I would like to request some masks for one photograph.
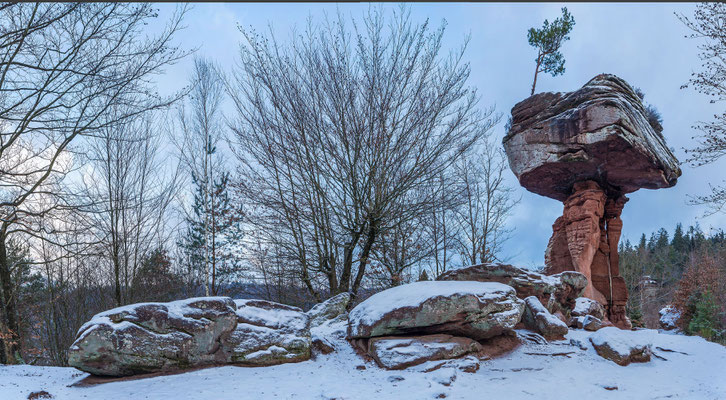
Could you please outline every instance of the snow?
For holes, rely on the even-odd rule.
[[[299,331],[307,328],[309,321],[309,317],[298,308],[275,303],[258,300],[234,300],[237,307],[236,313],[239,319],[259,326],[263,326],[274,330],[283,329],[286,331]],[[271,304],[273,307],[268,308],[263,306],[257,306],[256,303]]]
[[[89,321],[85,323],[79,328],[78,333],[83,332],[90,327],[97,325],[107,325],[119,329],[124,326],[123,321],[115,323],[111,320],[110,316],[121,315],[126,320],[137,320],[136,312],[139,307],[146,306],[151,306],[158,307],[159,310],[166,311],[170,318],[183,319],[189,319],[186,315],[199,313],[200,309],[191,306],[189,305],[200,301],[215,302],[226,302],[230,300],[228,297],[196,297],[187,299],[169,302],[154,302],[136,303],[123,306],[104,311],[93,316]]]
[[[671,305],[667,305],[666,307],[662,308],[659,312],[660,317],[659,321],[661,326],[666,329],[672,329],[677,327],[677,322],[680,317],[680,314],[675,307]]]
[[[444,297],[472,295],[478,297],[482,302],[496,300],[508,295],[515,296],[515,290],[511,286],[494,282],[456,281],[420,281],[392,288],[375,294],[356,306],[348,315],[352,325],[371,324],[382,319],[385,315],[393,310],[402,306],[411,307],[417,307],[427,300],[439,296]]]
[[[726,347],[699,338],[650,330],[627,332],[637,339],[653,344],[653,353],[665,359],[654,357],[647,363],[636,363],[623,367],[597,355],[588,339],[597,333],[571,329],[565,340],[541,344],[528,343],[500,358],[479,362],[480,368],[474,373],[465,373],[458,368],[463,364],[472,362],[471,358],[449,362],[433,372],[424,372],[442,361],[422,364],[405,370],[387,371],[361,359],[341,336],[345,328],[344,320],[317,329],[317,334],[324,335],[335,344],[336,352],[326,355],[318,355],[315,360],[269,367],[243,367],[229,366],[203,369],[180,374],[113,382],[84,387],[68,386],[89,375],[71,368],[26,366],[0,366],[0,397],[4,400],[23,400],[32,392],[46,390],[57,400],[82,399],[167,399],[182,400],[201,399],[237,400],[241,398],[258,399],[343,399],[347,400],[434,399],[443,394],[448,399],[480,399],[493,398],[553,400],[566,399],[726,399],[726,381],[722,378],[726,366]],[[606,386],[617,386],[618,390],[605,390]],[[585,350],[569,343],[580,343]]]

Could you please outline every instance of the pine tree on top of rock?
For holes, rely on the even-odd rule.
[[[530,45],[538,49],[538,55],[536,59],[536,66],[531,94],[533,96],[535,89],[537,80],[537,76],[539,72],[549,73],[553,76],[562,75],[565,71],[564,65],[565,61],[563,56],[559,51],[563,42],[570,39],[568,35],[575,23],[574,19],[565,6],[562,9],[562,17],[556,19],[550,24],[548,20],[545,20],[541,29],[530,28],[528,32],[528,40]]]

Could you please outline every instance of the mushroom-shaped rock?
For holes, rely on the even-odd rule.
[[[69,351],[69,365],[94,375],[119,376],[168,371],[227,362],[227,354],[218,343],[233,331],[237,325],[234,302],[225,296],[224,297],[196,298],[166,303],[147,303],[133,304],[109,310],[96,315],[79,329],[76,339]]]
[[[583,295],[607,306],[607,318],[620,328],[629,328],[630,324],[625,314],[627,292],[623,278],[619,276],[617,247],[622,228],[621,212],[628,199],[624,196],[641,188],[656,189],[674,186],[681,173],[678,161],[667,146],[664,138],[648,121],[645,108],[635,91],[623,80],[613,75],[600,74],[579,89],[568,93],[543,93],[532,96],[513,107],[511,127],[503,142],[510,166],[522,186],[535,193],[564,202],[563,216],[557,219],[545,255],[546,273],[551,274],[574,270],[583,273],[590,282]]]
[[[236,314],[238,323],[235,329],[225,341],[231,352],[231,362],[240,364],[262,366],[301,361],[309,359],[311,354],[311,336],[309,328],[309,316],[299,308],[263,300],[235,300],[237,308]]]
[[[566,271],[562,273],[550,276],[533,271],[505,264],[493,263],[486,263],[448,270],[437,277],[437,281],[463,281],[496,282],[502,283],[514,288],[519,298],[524,299],[530,296],[535,296],[553,313],[560,311],[566,314],[573,309],[576,300],[583,292],[588,283],[587,278],[582,274],[572,271]]]
[[[512,333],[515,325],[520,321],[525,304],[517,298],[515,290],[511,287],[500,283],[489,282],[439,281],[420,281],[388,289],[373,295],[354,308],[349,314],[348,337],[353,339],[395,335],[442,333],[482,340],[507,333]]]

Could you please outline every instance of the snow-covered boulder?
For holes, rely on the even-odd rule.
[[[662,308],[659,312],[660,317],[659,322],[661,328],[665,330],[672,330],[678,328],[677,323],[680,317],[680,313],[675,307],[671,305],[667,305],[666,307]]]
[[[576,316],[571,318],[568,325],[573,328],[584,329],[590,331],[596,331],[606,326],[614,326],[603,321],[591,315],[587,315],[585,316]]]
[[[368,343],[368,353],[380,367],[388,369],[403,369],[429,361],[443,360],[457,358],[480,351],[482,347],[479,343],[471,339],[463,337],[457,337],[445,334],[430,335],[406,337],[402,336],[396,336],[378,337],[370,339]]]
[[[590,341],[598,354],[604,358],[608,359],[622,366],[626,366],[632,362],[649,362],[652,354],[651,343],[647,341],[647,337],[642,335],[637,335],[638,332],[622,330],[616,327],[605,327],[592,334]]]
[[[530,296],[525,299],[525,308],[522,320],[527,328],[539,333],[547,339],[563,338],[568,332],[567,325],[557,317],[553,315],[544,307],[536,296]]]
[[[576,300],[583,292],[588,283],[587,279],[584,275],[574,271],[568,271],[553,275],[546,275],[533,271],[506,264],[486,263],[449,270],[437,277],[437,281],[464,281],[497,282],[512,286],[516,291],[520,300],[530,296],[536,296],[540,301],[552,314],[560,310],[565,314],[573,309]]]
[[[315,327],[320,325],[327,321],[346,313],[346,308],[350,301],[352,295],[348,292],[344,292],[332,297],[325,301],[314,306],[306,313],[310,318],[310,328]]]
[[[121,376],[172,370],[226,362],[226,354],[223,347],[219,345],[220,341],[234,330],[237,325],[234,302],[226,297],[205,298],[194,298],[166,303],[140,303],[117,308],[97,314],[79,329],[76,339],[69,350],[69,365],[96,375]]]
[[[595,300],[588,298],[584,297],[580,297],[576,299],[575,306],[571,313],[572,316],[577,316],[584,317],[590,315],[602,321],[605,317],[605,310],[602,304]]]
[[[604,327],[603,323],[601,320],[594,316],[590,315],[586,315],[583,320],[583,329],[590,331],[596,331]]]
[[[375,294],[358,305],[349,313],[348,336],[352,339],[415,333],[420,334],[445,333],[480,340],[511,332],[521,318],[524,308],[524,302],[517,298],[515,290],[511,287],[500,283],[491,282],[437,281],[420,281],[392,288]]]
[[[309,328],[310,317],[299,308],[263,300],[235,300],[237,321],[237,326],[225,341],[231,352],[230,362],[248,365],[274,365],[283,363],[304,361],[310,358],[311,350],[311,336]]]

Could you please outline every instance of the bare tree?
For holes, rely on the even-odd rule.
[[[700,52],[699,57],[702,61],[701,71],[694,73],[691,79],[682,88],[691,86],[697,91],[710,97],[710,103],[726,101],[726,88],[722,79],[726,73],[726,61],[723,56],[726,52],[726,28],[723,23],[726,13],[726,4],[718,2],[713,3],[702,3],[697,5],[693,18],[680,14],[676,15],[693,33],[687,37],[705,40],[699,46]],[[686,161],[697,167],[712,163],[721,158],[726,152],[726,113],[722,113],[709,122],[700,122],[693,127],[702,133],[698,136],[699,143],[693,148],[685,151],[691,155]],[[693,204],[702,204],[710,206],[708,214],[722,211],[726,202],[726,188],[721,185],[711,185],[711,193],[706,195],[699,195],[690,199]]]
[[[119,306],[133,301],[133,294],[128,291],[147,257],[168,241],[167,214],[178,190],[179,171],[163,167],[168,164],[160,149],[161,141],[160,129],[153,114],[148,113],[139,117],[100,129],[89,145],[90,170],[84,177],[87,192],[91,199],[92,206],[88,208],[92,222],[92,230],[98,244],[97,253],[102,261],[110,267],[111,285],[114,289],[114,303]],[[120,112],[114,107],[109,113]]]
[[[520,199],[514,199],[514,189],[506,185],[504,174],[508,169],[507,161],[502,149],[491,142],[486,142],[473,158],[462,159],[457,166],[457,176],[461,179],[463,204],[457,211],[457,221],[460,228],[457,242],[462,261],[472,264],[501,261],[500,256],[501,246],[509,237],[511,230],[505,227],[506,220]]]
[[[222,152],[217,148],[226,138],[222,107],[224,100],[224,78],[219,68],[210,61],[202,58],[194,58],[194,70],[190,79],[192,90],[189,97],[189,107],[181,106],[178,111],[182,139],[177,143],[182,162],[192,179],[194,204],[184,209],[187,222],[193,226],[182,241],[182,246],[195,254],[192,261],[203,265],[204,295],[217,294],[222,278],[233,273],[236,268],[227,268],[232,261],[228,259],[233,244],[228,240],[234,227],[228,214],[232,206],[229,201],[227,188],[228,174],[225,170],[225,162]]]
[[[179,27],[185,9],[180,9],[157,37],[143,37],[142,28],[157,13],[149,4],[99,3],[5,3],[0,5],[0,289],[2,293],[2,330],[13,333],[18,329],[16,300],[11,289],[11,268],[7,259],[6,243],[16,235],[40,239],[42,227],[37,221],[48,219],[53,212],[72,207],[73,196],[60,188],[60,182],[73,165],[76,137],[93,135],[101,129],[152,109],[168,105],[174,98],[161,98],[150,89],[154,74],[186,54],[169,43]],[[3,341],[5,353],[13,357],[18,351],[17,341]],[[109,117],[110,107],[120,104],[126,106],[126,112]]]
[[[246,221],[267,234],[271,241],[282,248],[311,294],[319,299],[321,288],[333,294],[345,291],[357,292],[363,281],[374,248],[383,237],[430,209],[433,200],[423,188],[470,150],[486,132],[482,124],[491,114],[479,111],[476,91],[466,84],[470,70],[462,58],[466,45],[444,56],[440,54],[445,24],[432,32],[427,21],[419,25],[412,24],[409,10],[403,6],[388,20],[381,9],[372,10],[349,31],[342,15],[317,26],[310,21],[304,34],[292,36],[289,45],[280,45],[272,34],[263,37],[251,30],[242,30],[247,43],[241,48],[241,67],[230,90],[237,112],[236,122],[233,127],[236,154],[240,162],[238,187],[256,213]],[[321,277],[327,287],[319,287]]]

